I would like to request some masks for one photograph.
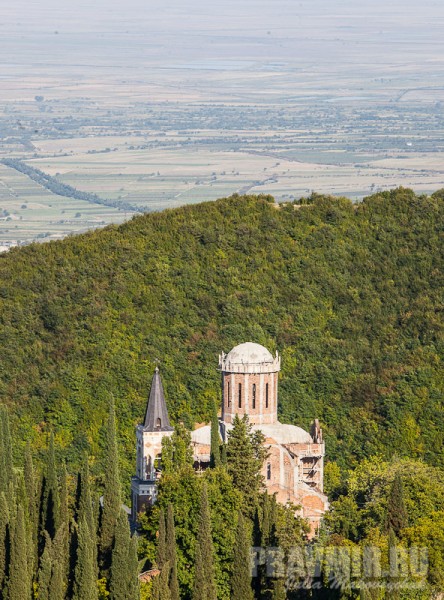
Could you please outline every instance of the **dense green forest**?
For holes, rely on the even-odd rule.
[[[441,193],[425,198],[403,188],[371,196],[356,206],[344,198],[314,196],[303,206],[291,204],[278,208],[265,197],[237,197],[136,217],[125,224],[47,244],[35,244],[0,255],[0,400],[12,409],[12,426],[17,435],[16,453],[21,453],[28,438],[36,451],[46,448],[50,428],[65,460],[79,464],[83,451],[100,458],[107,407],[112,393],[119,418],[124,470],[129,474],[133,471],[134,425],[142,419],[155,361],[159,361],[172,420],[189,424],[210,418],[213,401],[219,398],[218,354],[243,341],[253,340],[281,353],[280,420],[307,427],[314,417],[322,420],[329,459],[346,469],[373,455],[421,458],[431,464],[443,466],[443,255],[444,200]]]
[[[56,242],[15,249],[0,257],[0,403],[8,408],[0,413],[0,591],[7,600],[82,598],[131,600],[140,594],[134,583],[137,571],[155,569],[154,580],[141,586],[142,599],[242,600],[329,599],[393,600],[430,599],[444,587],[443,327],[443,272],[444,192],[427,197],[402,188],[372,196],[355,206],[347,199],[314,195],[297,203],[276,206],[270,197],[235,196],[214,202],[135,217],[128,223]],[[332,504],[319,537],[310,542],[304,522],[264,493],[258,470],[262,458],[246,422],[238,421],[225,448],[212,443],[212,466],[201,477],[192,470],[188,426],[214,417],[219,397],[218,353],[248,339],[282,353],[279,419],[305,427],[316,417],[320,419],[327,444],[326,489]],[[159,360],[170,414],[177,427],[170,443],[165,442],[158,503],[142,517],[137,548],[120,507],[134,469],[135,445],[134,425],[142,420],[152,371]],[[393,547],[399,554],[427,547],[428,571],[409,571],[408,582],[422,587],[387,588],[403,579],[402,573],[373,573],[363,586],[351,585],[350,570],[344,586],[334,587],[346,562],[372,547],[371,564],[390,565]],[[291,585],[261,564],[252,583],[245,566],[250,545],[280,548],[286,568],[290,566],[292,548],[301,546],[311,557]],[[310,580],[319,563],[318,587],[298,588],[300,582]]]

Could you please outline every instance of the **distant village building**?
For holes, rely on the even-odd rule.
[[[308,520],[313,532],[318,528],[322,517],[328,507],[328,500],[323,491],[323,473],[325,448],[319,423],[315,420],[309,433],[297,426],[280,423],[277,418],[278,396],[278,379],[280,368],[280,357],[278,353],[273,357],[265,347],[255,343],[248,342],[239,345],[219,357],[219,368],[222,378],[222,407],[219,425],[221,440],[226,442],[235,416],[247,415],[253,430],[261,430],[265,437],[265,444],[268,450],[268,456],[263,465],[262,472],[268,492],[275,495],[279,502],[285,504],[290,502],[301,507],[300,515]],[[161,471],[156,470],[156,463],[160,458],[162,436],[171,435],[173,429],[170,425],[159,372],[156,368],[144,424],[137,427],[137,477],[133,478],[133,518],[142,505],[155,501],[155,482]],[[210,462],[211,428],[210,424],[197,428],[191,435],[196,468],[207,468]]]

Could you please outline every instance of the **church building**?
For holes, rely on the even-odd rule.
[[[234,417],[247,415],[253,430],[261,430],[264,435],[268,456],[261,469],[268,492],[276,495],[277,500],[283,504],[292,503],[300,507],[300,515],[309,521],[313,533],[318,529],[323,514],[328,508],[328,500],[323,491],[323,471],[325,447],[318,421],[314,420],[309,433],[298,426],[280,423],[277,416],[278,400],[278,382],[281,360],[278,353],[274,356],[264,347],[255,343],[248,342],[236,346],[227,354],[222,353],[219,358],[219,369],[221,373],[221,414],[219,425],[221,441],[227,442]],[[155,501],[155,483],[160,474],[161,437],[172,434],[173,429],[169,423],[163,389],[157,368],[153,381],[144,424],[137,427],[137,476],[132,479],[133,509],[133,519],[143,505]],[[211,426],[207,424],[194,430],[191,435],[196,468],[205,469],[210,464]]]
[[[170,423],[164,395],[163,387],[158,367],[156,367],[152,382],[148,403],[143,424],[138,425],[136,429],[137,446],[136,461],[136,476],[132,477],[131,493],[132,499],[132,506],[131,517],[134,523],[137,519],[137,515],[143,508],[155,502],[157,490],[156,484],[161,472],[162,439],[166,436],[171,436],[174,430]]]

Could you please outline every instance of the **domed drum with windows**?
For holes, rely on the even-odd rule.
[[[278,374],[280,370],[280,358],[277,351],[275,357],[264,347],[256,343],[248,342],[235,347],[227,354],[222,353],[219,358],[219,368],[222,373],[222,395],[223,399],[222,408],[222,418],[225,423],[232,423],[235,415],[242,416],[247,413],[251,424],[273,423],[277,422]]]

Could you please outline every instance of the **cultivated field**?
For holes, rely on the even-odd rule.
[[[227,1],[220,5],[194,0],[188,3],[128,0],[124,14],[119,2],[80,3],[75,11],[54,0],[31,5],[25,0],[18,0],[4,9],[1,35],[0,158],[17,158],[80,190],[151,211],[238,193],[272,193],[278,201],[291,200],[315,191],[345,195],[356,201],[371,193],[403,185],[427,194],[444,186],[444,55],[442,51],[443,7],[434,0],[423,0],[420,11],[416,0],[358,3],[352,0],[296,2],[284,0],[268,3],[259,0]],[[9,213],[0,220],[1,241],[48,239],[104,223],[119,222],[131,214],[99,205],[56,197],[24,177],[4,168],[0,169],[0,208]]]
[[[55,239],[63,237],[70,233],[102,226],[110,222],[122,222],[126,216],[119,210],[59,196],[50,193],[24,175],[0,164],[0,247],[7,243],[20,243],[34,240]]]

